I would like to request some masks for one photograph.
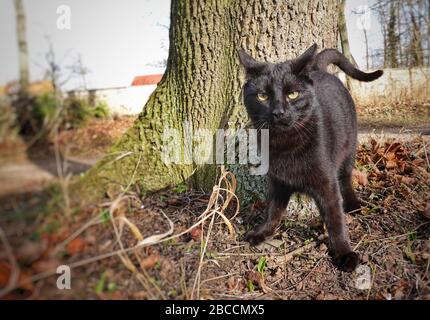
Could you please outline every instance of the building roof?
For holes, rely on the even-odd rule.
[[[152,85],[157,84],[161,79],[163,75],[164,74],[153,74],[151,75],[137,76],[133,79],[132,86]]]

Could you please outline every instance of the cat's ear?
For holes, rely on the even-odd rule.
[[[255,76],[260,73],[265,68],[266,64],[267,63],[257,61],[251,56],[241,49],[237,50],[239,58],[239,59],[241,63],[244,67],[246,71],[247,76],[250,77]]]
[[[293,73],[298,74],[308,66],[312,61],[316,53],[317,49],[317,44],[314,43],[311,47],[310,47],[301,55],[297,58],[292,60],[292,69]]]

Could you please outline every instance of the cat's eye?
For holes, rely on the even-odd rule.
[[[258,92],[257,97],[258,100],[263,102],[268,100],[268,98],[269,98],[267,94],[263,93],[259,93]]]
[[[299,94],[299,92],[295,91],[293,92],[292,92],[287,95],[288,99],[293,100],[298,98]]]

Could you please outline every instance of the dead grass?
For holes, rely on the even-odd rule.
[[[392,93],[388,92],[383,96],[371,96],[364,99],[358,96],[353,98],[356,102],[359,124],[360,129],[396,128],[423,128],[428,130],[430,125],[430,94],[427,83],[423,85],[415,88],[411,92],[407,90]]]

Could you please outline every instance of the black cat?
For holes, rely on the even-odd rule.
[[[348,91],[337,77],[326,72],[327,65],[335,64],[349,76],[362,81],[373,81],[384,73],[380,70],[370,73],[365,73],[355,68],[341,53],[334,49],[326,49],[316,55],[317,46],[316,43],[298,58],[275,64],[257,61],[243,51],[239,51],[240,60],[246,70],[247,81],[244,87],[244,102],[249,116],[255,127],[269,129],[270,136],[269,141],[268,202],[267,219],[264,223],[245,235],[245,239],[255,246],[274,233],[288,204],[290,196],[296,192],[307,194],[315,200],[327,229],[329,236],[329,251],[335,265],[341,270],[350,272],[354,270],[359,262],[359,255],[352,251],[343,213],[360,210],[360,203],[352,189],[351,177],[355,159],[357,135],[357,121],[354,103]]]

